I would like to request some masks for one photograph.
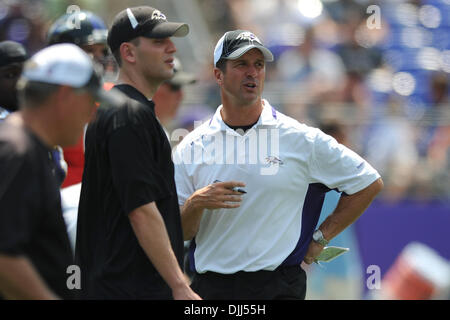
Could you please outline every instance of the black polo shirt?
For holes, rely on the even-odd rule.
[[[66,273],[69,266],[74,264],[73,255],[66,230],[66,226],[62,214],[59,186],[54,174],[56,168],[51,156],[51,150],[37,137],[27,129],[21,126],[11,124],[3,120],[0,124],[0,254],[15,256],[23,256],[28,258],[39,274],[53,292],[65,299],[71,298],[73,294],[67,287],[66,283],[70,274]]]
[[[128,217],[133,210],[148,203],[155,202],[165,223],[173,249],[181,268],[183,255],[183,241],[180,215],[174,178],[174,170],[169,142],[154,112],[154,103],[129,84],[114,86],[127,96],[126,102],[119,106],[99,106],[96,118],[88,127],[86,134],[85,163],[79,207],[77,229],[76,260],[80,265],[82,273],[82,288],[81,297],[91,299],[172,299],[171,291],[152,264],[137,240]]]

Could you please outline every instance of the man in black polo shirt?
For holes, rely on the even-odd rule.
[[[62,214],[58,180],[55,175],[56,165],[52,158],[52,150],[55,145],[65,146],[75,143],[83,132],[84,127],[95,111],[95,101],[100,98],[101,83],[89,56],[73,44],[62,44],[45,48],[32,57],[26,64],[22,76],[17,83],[20,111],[10,114],[7,119],[0,123],[0,298],[15,299],[42,299],[71,298],[72,294],[67,285],[68,267],[74,264],[72,252]]]
[[[168,22],[161,12],[153,8],[145,6],[125,9],[117,15],[108,36],[108,43],[120,67],[119,85],[114,86],[130,98],[121,107],[101,106],[94,122],[89,125],[86,135],[85,164],[78,215],[76,253],[76,261],[80,265],[82,276],[82,299],[199,299],[191,289],[182,271],[183,241],[170,145],[161,126],[155,116],[153,103],[150,99],[163,81],[173,77],[173,55],[176,49],[170,37],[187,35],[189,30],[186,24]]]

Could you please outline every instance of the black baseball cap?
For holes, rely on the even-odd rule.
[[[0,67],[8,65],[12,63],[20,63],[26,61],[27,57],[26,51],[22,44],[14,41],[7,40],[0,42]]]
[[[252,32],[245,30],[235,30],[226,32],[220,39],[216,45],[214,52],[214,66],[217,66],[217,62],[221,59],[236,59],[240,57],[248,51],[254,48],[259,49],[263,54],[266,61],[273,61],[274,59],[273,55],[270,50],[265,47],[258,38]]]
[[[107,42],[112,52],[118,49],[123,42],[128,42],[140,36],[150,38],[183,37],[189,33],[189,26],[184,23],[168,22],[166,16],[157,9],[147,6],[136,7],[128,8],[118,13],[114,19],[112,26],[108,34]]]

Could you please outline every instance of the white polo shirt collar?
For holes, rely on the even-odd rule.
[[[277,123],[277,111],[270,104],[266,99],[262,99],[263,109],[259,118],[258,121],[253,128],[260,126],[275,126]],[[224,105],[220,105],[211,119],[209,123],[209,133],[224,131],[232,135],[240,135],[234,130],[227,126],[223,120],[221,115],[221,111]]]

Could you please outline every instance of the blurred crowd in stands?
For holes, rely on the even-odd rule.
[[[197,84],[185,88],[184,103],[171,127],[192,126],[191,120],[201,120],[216,108],[220,100],[219,93],[212,77],[212,55],[214,43],[225,31],[233,29],[247,29],[253,31],[275,53],[275,62],[267,64],[265,95],[279,110],[306,124],[317,126],[342,136],[347,145],[366,158],[382,175],[385,185],[382,198],[392,201],[408,198],[424,200],[436,199],[450,201],[450,105],[448,92],[450,71],[450,0],[397,0],[387,1],[345,0],[192,0],[185,3],[195,2],[211,34],[211,59],[195,66],[184,60],[181,50],[177,53],[185,68],[197,75]],[[88,9],[104,17],[106,22],[110,24],[104,4],[97,11],[95,5],[103,1],[0,0],[0,41],[9,39],[22,42],[31,54],[43,47],[46,31],[54,19],[66,11],[68,6],[75,3],[81,7],[89,3]],[[123,1],[122,7],[132,1]],[[167,12],[172,18],[176,13]]]

